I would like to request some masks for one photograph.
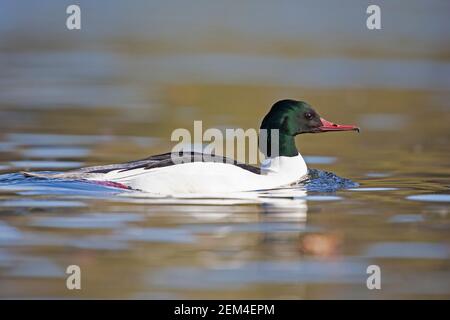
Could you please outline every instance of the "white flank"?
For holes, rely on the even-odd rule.
[[[307,167],[302,157],[299,153],[296,157],[278,157],[265,160],[261,167],[261,174],[256,174],[232,164],[212,162],[193,162],[152,169],[145,169],[141,168],[125,171],[115,170],[91,179],[115,182],[120,183],[135,189],[162,195],[201,193],[216,193],[249,191],[270,189],[291,184],[297,181],[307,174]]]

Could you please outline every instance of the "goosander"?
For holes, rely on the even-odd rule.
[[[83,180],[110,186],[144,191],[161,195],[165,195],[201,193],[219,193],[252,191],[272,189],[290,185],[297,182],[306,176],[308,171],[305,161],[296,148],[295,139],[298,134],[337,131],[349,131],[354,130],[359,132],[359,128],[353,125],[338,125],[321,118],[315,110],[305,102],[293,100],[282,100],[275,103],[262,121],[260,128],[269,131],[273,129],[278,129],[278,153],[274,156],[270,149],[272,134],[267,134],[267,150],[262,151],[266,157],[259,168],[220,156],[206,155],[200,152],[166,153],[127,163],[88,167],[61,173],[42,173],[22,172],[28,177],[68,179]]]

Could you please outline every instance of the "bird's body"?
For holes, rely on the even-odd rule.
[[[170,153],[151,157],[147,159],[121,164],[91,167],[55,174],[42,174],[24,173],[27,175],[42,178],[75,179],[96,182],[110,182],[112,186],[120,186],[157,194],[212,193],[224,193],[270,189],[294,183],[298,181],[307,174],[307,166],[300,154],[294,157],[279,157],[265,160],[260,168],[238,163],[225,158],[216,156],[212,160],[210,155],[204,155],[200,153],[189,153],[196,157],[188,157],[193,161],[182,163],[177,163],[171,159],[179,156]]]
[[[213,162],[196,162],[184,163],[163,167],[151,169],[140,168],[124,171],[116,170],[108,172],[102,176],[102,180],[115,182],[148,192],[163,194],[192,193],[221,193],[258,190],[263,189],[269,189],[293,183],[297,181],[307,173],[306,165],[300,154],[296,157],[280,157],[276,159],[267,159],[267,170],[261,170],[261,173],[255,173],[231,163]]]
[[[240,163],[232,159],[194,152],[168,153],[149,157],[145,159],[119,164],[83,168],[62,173],[23,173],[27,176],[42,178],[74,179],[88,181],[112,186],[138,190],[165,195],[192,193],[223,193],[262,190],[272,189],[296,183],[306,175],[308,170],[304,160],[296,148],[294,137],[301,133],[313,133],[329,131],[337,131],[360,130],[354,126],[343,126],[337,125],[320,118],[310,106],[303,102],[291,100],[283,100],[276,103],[264,119],[261,125],[261,129],[278,130],[277,140],[278,150],[263,150],[266,157],[260,168]],[[268,135],[268,143],[272,137]]]

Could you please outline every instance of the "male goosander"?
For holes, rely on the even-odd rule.
[[[252,191],[276,188],[292,184],[302,179],[308,172],[306,164],[296,147],[294,138],[299,134],[306,133],[316,133],[332,131],[347,131],[354,130],[359,131],[358,127],[351,125],[338,125],[321,118],[313,108],[305,102],[292,100],[282,100],[275,103],[263,120],[260,128],[268,130],[278,129],[278,153],[273,157],[270,148],[271,134],[267,134],[268,149],[262,152],[268,157],[263,161],[260,168],[241,163],[221,156],[206,155],[198,152],[168,153],[152,156],[145,159],[125,163],[83,168],[62,173],[35,173],[23,172],[25,176],[44,178],[52,178],[86,180],[106,185],[138,190],[164,195],[191,193],[218,193]]]

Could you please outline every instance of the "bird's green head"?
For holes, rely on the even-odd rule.
[[[348,131],[352,130],[359,131],[358,127],[351,125],[340,125],[332,123],[320,117],[318,113],[307,103],[302,101],[288,100],[280,100],[274,104],[268,114],[264,118],[261,125],[261,129],[278,129],[281,135],[295,136],[304,133],[315,133],[333,131]]]
[[[260,129],[267,130],[269,143],[271,138],[270,130],[279,130],[279,148],[280,156],[294,156],[298,154],[295,144],[294,137],[299,134],[306,133],[316,133],[334,131],[359,131],[359,128],[353,125],[339,125],[328,121],[320,117],[318,113],[306,102],[286,99],[276,102],[262,121]],[[269,148],[269,157],[270,155],[270,146]]]

